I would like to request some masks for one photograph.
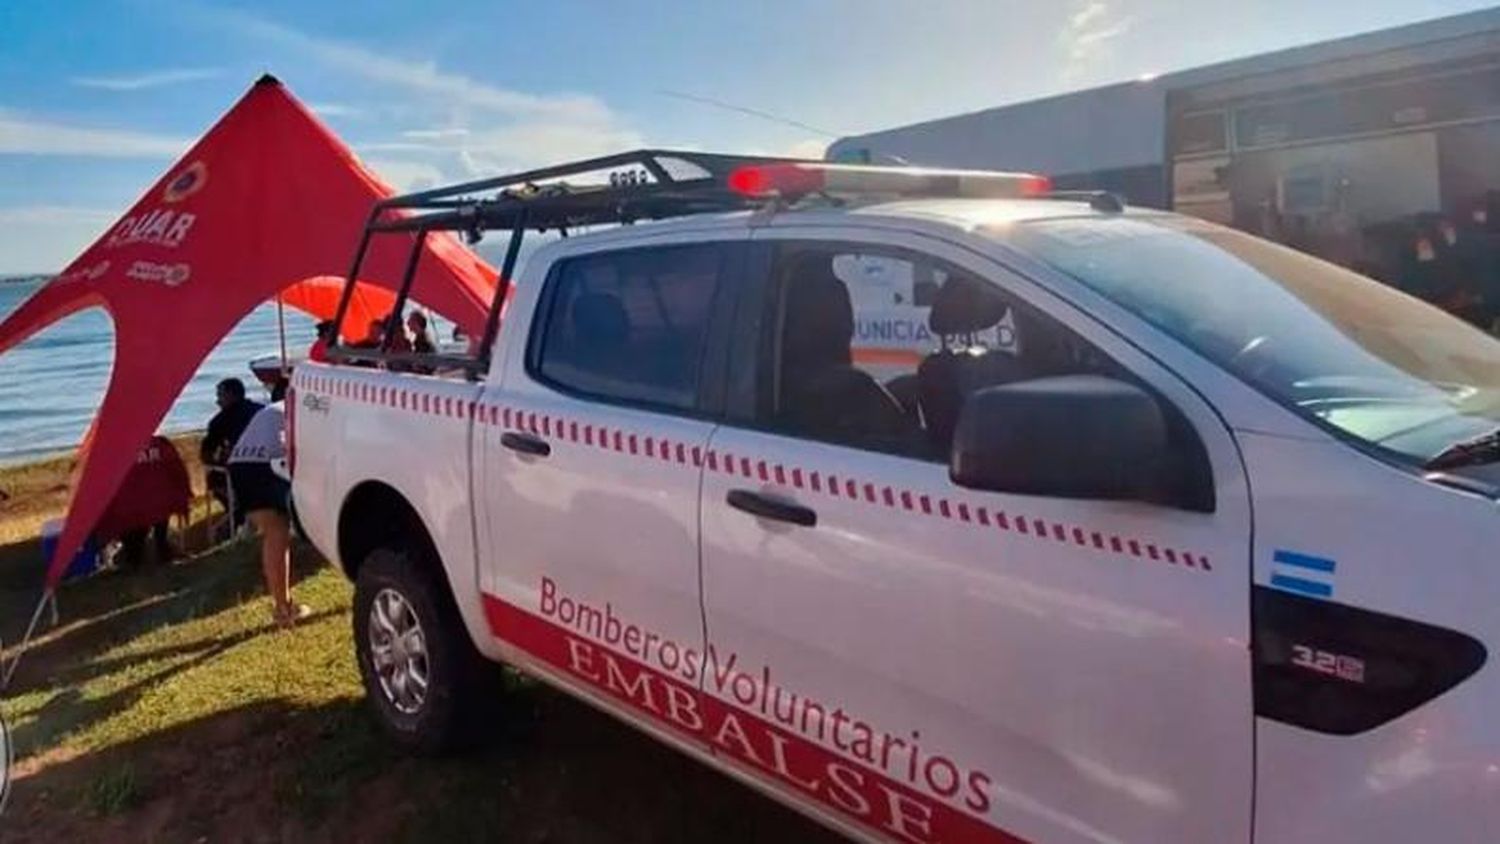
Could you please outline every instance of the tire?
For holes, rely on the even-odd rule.
[[[470,743],[480,734],[485,715],[494,716],[500,700],[500,668],[476,651],[445,583],[429,569],[415,562],[409,552],[381,548],[371,551],[357,572],[354,597],[353,628],[358,664],[366,696],[383,730],[403,749],[420,754],[439,754]],[[377,649],[381,651],[383,669],[377,667]]]

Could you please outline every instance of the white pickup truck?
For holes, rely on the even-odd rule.
[[[451,744],[471,720],[504,717],[492,664],[505,663],[579,697],[856,839],[901,842],[1492,842],[1500,840],[1500,673],[1486,658],[1500,631],[1500,342],[1377,282],[1230,229],[1123,205],[1109,194],[1052,194],[1040,178],[641,152],[399,198],[373,232],[510,230],[512,239],[489,335],[468,362],[336,347],[336,364],[299,366],[294,381],[294,502],[306,535],[355,582],[354,643],[372,707],[395,740],[424,751]],[[860,346],[856,327],[896,311],[912,327]],[[514,271],[522,231],[571,230]],[[654,219],[579,235],[576,227]]]

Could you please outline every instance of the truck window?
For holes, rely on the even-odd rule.
[[[554,269],[542,302],[546,312],[532,347],[532,374],[552,386],[588,397],[673,410],[690,410],[696,406],[701,365],[713,305],[722,285],[726,252],[719,244],[699,244],[687,246],[659,247],[598,254],[563,261]]]
[[[1174,216],[1142,215],[1036,221],[986,232],[1048,264],[1128,310],[1304,418],[1407,462],[1421,464],[1450,445],[1493,431],[1500,425],[1500,342],[1448,314],[1372,280],[1292,250],[1223,227]]]
[[[1091,372],[1114,374],[1117,367],[1085,342],[988,281],[945,263],[912,253],[853,245],[798,243],[779,247],[773,266],[774,311],[762,346],[761,423],[790,434],[871,450],[946,462],[953,433],[965,397],[976,389],[1043,376]]]

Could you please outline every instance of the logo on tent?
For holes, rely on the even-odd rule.
[[[195,161],[169,182],[163,193],[163,201],[170,203],[178,202],[202,189],[206,184],[208,177],[208,172],[205,164],[200,161]]]
[[[144,261],[135,261],[126,272],[127,277],[136,280],[160,283],[170,287],[175,287],[182,284],[188,280],[191,274],[191,268],[186,264],[162,264]]]
[[[111,264],[109,260],[102,260],[91,266],[77,269],[58,276],[54,280],[54,284],[69,281],[96,280],[104,275],[110,268]]]

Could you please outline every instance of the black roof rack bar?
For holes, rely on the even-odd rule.
[[[560,188],[527,196],[505,195],[491,199],[476,199],[455,205],[446,200],[426,211],[398,216],[385,215],[367,226],[370,230],[380,232],[415,231],[419,229],[462,231],[511,229],[523,223],[531,229],[551,229],[674,217],[692,214],[733,211],[756,207],[764,201],[732,192],[719,181],[697,180],[662,184],[647,183],[614,187],[593,186],[574,189]]]
[[[442,200],[458,200],[475,194],[501,190],[564,177],[632,166],[638,166],[645,170],[660,184],[700,183],[709,180],[722,180],[733,168],[752,163],[798,161],[790,158],[746,156],[659,149],[642,149],[505,175],[466,182],[388,198],[377,205],[382,209],[433,207],[433,203]],[[680,179],[673,177],[662,161],[675,159],[696,166],[708,173],[704,179]]]
[[[1048,199],[1082,201],[1087,202],[1093,210],[1111,213],[1119,213],[1125,211],[1125,199],[1120,195],[1111,191],[1101,190],[1062,190],[1048,192],[1042,196]]]

